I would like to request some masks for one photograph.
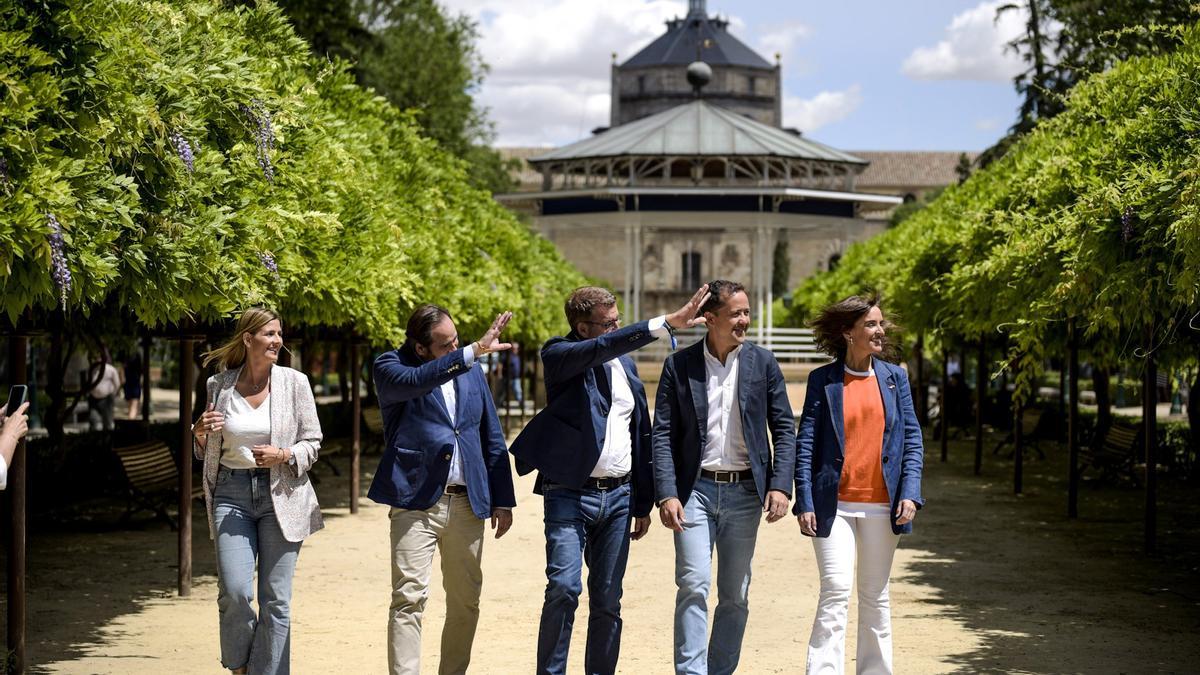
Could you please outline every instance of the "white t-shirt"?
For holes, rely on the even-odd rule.
[[[255,445],[269,444],[271,439],[270,402],[270,392],[257,408],[252,407],[245,397],[234,389],[231,394],[222,432],[223,438],[222,450],[220,464],[235,469],[252,469],[257,467],[251,448]]]
[[[7,481],[7,464],[2,456],[0,456],[0,490],[6,489]]]
[[[89,393],[92,398],[98,400],[104,399],[114,395],[120,387],[120,383],[119,374],[116,368],[110,363],[105,363],[103,373],[101,379]]]

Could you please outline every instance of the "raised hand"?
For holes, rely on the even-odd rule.
[[[513,316],[511,310],[500,313],[482,337],[474,343],[475,356],[481,356],[495,352],[509,350],[513,347],[510,342],[499,343],[500,335]]]
[[[699,310],[708,300],[710,296],[707,285],[700,287],[687,303],[680,309],[666,316],[666,321],[670,327],[676,330],[705,324],[707,320],[702,316],[698,316]]]

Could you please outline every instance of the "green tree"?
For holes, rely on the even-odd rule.
[[[361,82],[374,89],[398,107],[414,111],[415,118],[428,135],[457,156],[467,161],[470,178],[474,184],[492,191],[504,191],[513,188],[507,165],[489,145],[494,139],[494,128],[487,118],[486,111],[473,98],[489,69],[476,48],[479,35],[476,23],[464,14],[452,14],[434,0],[357,0],[357,11],[375,37],[370,47],[362,52],[358,67]]]
[[[782,297],[789,291],[788,285],[790,276],[790,258],[788,250],[789,246],[787,239],[781,238],[775,245],[773,253],[772,288],[772,292],[775,297]]]

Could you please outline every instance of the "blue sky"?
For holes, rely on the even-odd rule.
[[[769,60],[781,52],[784,77],[784,125],[800,127],[809,137],[839,148],[865,150],[981,150],[995,141],[1013,120],[1019,102],[1010,78],[1021,67],[1017,57],[1001,47],[1020,27],[1022,18],[1014,11],[997,24],[993,19],[998,1],[924,0],[920,3],[872,0],[841,3],[769,0],[744,1],[708,0],[708,12],[731,19],[730,31]],[[480,50],[493,69],[478,95],[496,125],[497,145],[562,145],[586,135],[592,127],[608,125],[609,64],[614,51],[622,62],[665,30],[662,20],[688,11],[682,0],[445,0],[450,9],[475,17],[481,31]]]

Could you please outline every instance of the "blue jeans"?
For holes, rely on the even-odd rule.
[[[213,494],[218,568],[218,600],[222,665],[229,669],[248,667],[248,673],[286,675],[290,669],[290,602],[293,575],[301,544],[285,540],[278,523],[271,499],[269,470],[235,470],[221,466]],[[259,613],[252,608],[255,591],[254,579],[257,560]]]
[[[565,673],[575,613],[582,588],[581,581],[582,564],[585,560],[589,568],[588,581],[589,615],[584,670],[589,675],[614,673],[619,655],[621,633],[620,602],[630,542],[631,515],[629,483],[610,490],[587,489],[577,490],[547,482],[543,485],[545,531],[547,543],[547,585],[539,630],[536,673],[557,675]]]
[[[714,675],[732,673],[737,667],[748,614],[748,592],[751,579],[751,565],[759,524],[763,516],[763,508],[752,480],[720,484],[700,476],[684,509],[683,533],[675,533],[677,598],[674,622],[674,653],[676,674]],[[717,549],[717,603],[711,636],[706,648],[708,622],[707,603],[711,579],[713,544]]]

